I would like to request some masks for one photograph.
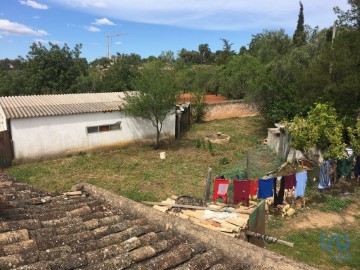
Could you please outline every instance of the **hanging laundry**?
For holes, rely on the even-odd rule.
[[[277,191],[277,187],[276,189],[277,184],[277,180],[275,177],[274,182],[274,205],[275,207],[280,204],[283,204],[285,189],[285,179],[284,177],[280,177],[280,188],[278,192]]]
[[[221,179],[215,179],[214,186],[213,198],[212,200],[213,202],[217,200],[219,198],[225,199],[225,202],[228,203],[228,198],[227,191],[228,193],[229,180]]]
[[[258,180],[250,180],[250,196],[255,196],[257,195],[258,187]]]
[[[285,184],[285,189],[291,189],[295,187],[296,185],[296,178],[295,174],[291,174],[287,176],[284,176],[285,180],[284,178]]]
[[[233,203],[234,205],[240,202],[245,202],[247,207],[248,206],[249,206],[250,185],[251,180],[233,180]]]
[[[351,171],[354,158],[354,156],[353,155],[348,158],[343,158],[337,161],[336,175],[336,179],[337,181],[342,177],[340,176],[344,176],[346,179],[347,180],[351,179]]]
[[[306,195],[305,194],[305,191],[307,179],[307,171],[303,171],[303,172],[296,173],[296,184],[295,193],[295,197],[302,196]]]
[[[259,180],[258,189],[258,198],[261,198],[266,199],[273,196],[273,184],[274,178],[269,178],[271,179],[261,179]]]
[[[320,165],[319,180],[318,189],[322,189],[329,188],[331,184],[330,181],[330,169],[331,161],[330,159],[328,160],[323,162],[322,161]]]

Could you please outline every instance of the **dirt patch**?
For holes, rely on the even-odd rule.
[[[357,203],[353,203],[342,212],[341,214],[332,212],[325,212],[315,209],[310,209],[303,213],[299,213],[295,218],[290,219],[286,221],[286,227],[290,230],[316,229],[323,228],[329,228],[334,227],[345,224],[350,225],[356,222],[355,215],[359,215],[359,211]]]

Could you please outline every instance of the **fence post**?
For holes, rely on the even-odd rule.
[[[210,188],[212,180],[212,168],[209,167],[208,170],[207,174],[206,183],[205,196],[204,201],[205,203],[209,202],[210,198]]]
[[[250,161],[249,154],[247,154],[246,159],[246,179],[250,179],[250,171],[249,173]]]

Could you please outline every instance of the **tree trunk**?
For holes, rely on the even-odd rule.
[[[159,148],[160,136],[160,131],[157,127],[157,132],[156,143],[154,147],[156,150]]]

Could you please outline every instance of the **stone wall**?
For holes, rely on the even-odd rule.
[[[217,102],[207,103],[207,112],[204,118],[205,121],[209,121],[218,119],[222,119],[235,117],[239,117],[254,116],[259,114],[257,110],[254,107],[247,104],[242,100],[227,100],[229,101],[225,101]]]

